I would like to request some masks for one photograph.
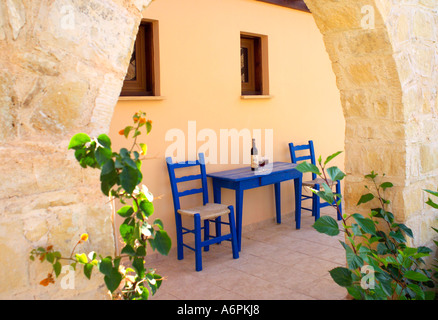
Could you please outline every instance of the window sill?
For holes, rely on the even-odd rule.
[[[251,99],[271,99],[272,97],[272,95],[241,95],[241,99],[246,99],[244,100]]]
[[[166,99],[162,96],[120,96],[118,100],[121,101],[160,101]]]

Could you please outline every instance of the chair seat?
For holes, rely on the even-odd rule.
[[[319,178],[309,181],[303,181],[302,184],[304,186],[310,187],[314,187],[317,183],[321,188],[322,186],[322,184],[325,183],[325,180],[321,178]],[[328,186],[331,187],[337,184],[337,181],[333,181],[329,179],[328,180]]]
[[[225,215],[230,213],[230,210],[228,209],[228,205],[215,203],[207,203],[206,205],[185,209],[180,209],[179,208],[178,213],[182,215],[191,216],[196,215],[194,214],[199,213],[200,215],[201,220],[212,219],[214,219],[220,216]]]

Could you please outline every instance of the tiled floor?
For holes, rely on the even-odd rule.
[[[346,299],[347,291],[334,283],[328,272],[332,268],[345,265],[345,253],[338,240],[343,238],[342,233],[336,237],[332,237],[319,233],[311,227],[315,220],[306,211],[303,215],[301,229],[297,231],[291,215],[282,218],[282,224],[278,225],[274,222],[251,227],[244,228],[242,238],[242,248],[239,259],[232,259],[231,245],[228,241],[221,244],[211,246],[209,252],[203,252],[203,269],[200,273],[195,271],[194,252],[185,248],[185,259],[180,261],[176,257],[176,251],[172,250],[169,256],[157,258],[150,262],[159,274],[167,278],[158,291],[151,299],[158,300],[275,300],[335,300]],[[335,217],[335,211],[331,208],[326,208],[324,213]]]

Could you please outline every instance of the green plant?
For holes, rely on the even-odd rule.
[[[340,241],[346,253],[347,267],[338,267],[329,271],[332,278],[337,284],[345,288],[354,299],[366,299],[393,300],[418,299],[416,300],[433,299],[435,293],[431,289],[434,285],[431,279],[431,270],[425,268],[423,258],[429,256],[431,250],[423,246],[416,248],[408,246],[406,236],[412,238],[414,233],[404,224],[395,222],[394,216],[388,209],[390,202],[384,196],[385,191],[394,185],[390,182],[378,182],[378,174],[372,172],[364,177],[372,182],[372,188],[365,186],[367,192],[361,196],[357,205],[364,204],[376,199],[378,204],[375,208],[370,209],[368,216],[357,213],[342,216],[341,229],[336,220],[329,216],[322,216],[312,225],[318,232],[333,236],[338,235],[341,231],[345,232],[345,241]],[[328,202],[339,212],[339,205],[342,200],[342,195],[334,193],[329,186],[329,179],[333,181],[343,179],[346,175],[336,166],[326,168],[329,162],[341,152],[338,152],[328,157],[323,164],[320,156],[318,160],[318,166],[305,162],[298,165],[297,169],[302,172],[313,172],[325,181],[320,190],[310,189],[324,200]]]
[[[61,261],[66,261],[75,268],[79,265],[83,265],[83,273],[89,280],[95,266],[104,276],[104,281],[113,299],[148,299],[150,291],[155,294],[162,282],[163,278],[155,273],[154,269],[145,267],[145,260],[147,253],[147,243],[162,255],[167,255],[171,247],[171,240],[164,229],[162,221],[158,219],[151,222],[151,217],[154,212],[153,196],[143,184],[140,188],[143,177],[141,170],[142,161],[140,157],[146,154],[147,146],[143,143],[137,143],[137,138],[144,132],[148,135],[152,128],[152,122],[146,119],[146,113],[138,112],[133,117],[133,125],[127,126],[118,133],[128,138],[131,134],[134,140],[130,150],[122,148],[119,153],[111,151],[111,139],[107,135],[102,134],[93,139],[84,133],[78,133],[71,138],[68,148],[75,150],[75,157],[83,168],[91,167],[100,170],[101,190],[105,196],[119,200],[123,206],[116,213],[124,219],[119,229],[124,245],[119,256],[113,257],[109,256],[103,257],[93,252],[88,254],[82,253],[74,253],[77,246],[88,239],[88,235],[84,233],[74,247],[69,257],[63,257],[59,251],[55,251],[52,246],[38,248],[31,251],[31,259],[39,258],[41,262],[46,261],[52,264],[52,270],[48,277],[40,282],[41,286],[54,283],[54,276],[58,277],[62,268]],[[130,266],[125,266],[121,263],[123,258],[127,258]]]
[[[433,266],[435,282],[438,282],[438,259],[436,258],[434,258],[434,263],[436,263],[431,266]],[[426,203],[430,206],[436,209],[438,209],[438,204],[429,197],[428,196],[428,200]],[[434,196],[438,197],[438,192],[427,189],[423,190]],[[435,245],[437,248],[438,250],[438,241],[436,240],[434,240]],[[438,229],[433,227],[431,228],[437,233],[438,233]]]

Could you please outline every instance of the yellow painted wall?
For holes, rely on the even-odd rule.
[[[290,161],[288,142],[303,143],[310,139],[314,140],[317,155],[327,156],[344,148],[344,120],[335,77],[319,31],[311,14],[251,0],[155,0],[144,13],[144,18],[159,21],[160,83],[162,100],[132,101],[119,101],[114,112],[110,133],[115,149],[128,145],[125,139],[118,134],[119,130],[130,123],[132,115],[139,110],[145,111],[153,122],[153,130],[148,137],[141,136],[140,141],[148,144],[148,156],[153,159],[143,162],[144,182],[156,197],[163,196],[155,201],[155,218],[161,218],[175,245],[174,217],[171,191],[165,161],[165,151],[173,143],[165,141],[166,131],[176,128],[186,132],[186,146],[188,121],[196,121],[196,130],[213,129],[219,139],[221,129],[261,129],[263,138],[265,129],[274,129],[273,161]],[[242,100],[240,93],[240,32],[249,32],[268,36],[269,82],[269,99]],[[248,225],[275,217],[275,207],[273,185],[244,192],[243,224]],[[282,186],[282,212],[287,213],[294,211],[293,182],[284,182]],[[212,172],[244,166],[244,164],[207,164],[207,172]],[[234,193],[225,189],[222,193],[222,202],[234,204]],[[343,155],[336,159],[335,163],[343,169]],[[264,152],[263,141],[258,141],[259,151]],[[197,145],[198,149],[205,142],[199,141]]]

